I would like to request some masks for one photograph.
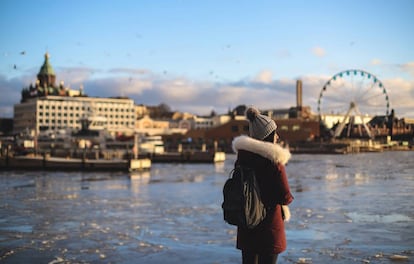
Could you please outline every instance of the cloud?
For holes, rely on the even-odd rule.
[[[414,81],[410,80],[410,81],[405,80],[401,78],[396,78],[392,79],[388,79],[383,81],[385,87],[386,87],[390,102],[392,108],[410,108],[414,109]]]
[[[315,56],[320,57],[324,57],[326,52],[325,51],[323,48],[317,46],[317,47],[312,48],[312,52]]]
[[[72,89],[77,89],[83,83],[85,93],[91,96],[103,97],[126,96],[134,100],[135,104],[158,105],[163,102],[170,106],[172,110],[177,111],[189,112],[202,115],[208,114],[213,110],[219,114],[226,113],[230,109],[242,104],[257,106],[261,109],[278,108],[288,108],[296,105],[296,79],[273,79],[272,72],[267,70],[262,71],[258,75],[251,78],[245,78],[236,82],[223,82],[195,81],[182,77],[177,77],[154,74],[149,70],[113,69],[103,77],[103,73],[87,68],[63,68],[55,72],[59,80],[65,80],[66,85],[70,82]],[[390,98],[391,108],[395,109],[397,116],[402,117],[410,113],[414,118],[414,81],[397,78],[381,80],[387,89]],[[0,98],[0,117],[13,117],[13,105],[20,102],[22,88],[26,86],[32,82],[33,76],[26,75],[19,78],[8,79],[0,75],[0,85],[1,93],[7,95]],[[317,112],[317,101],[322,87],[332,76],[320,75],[306,75],[298,77],[303,81],[303,105],[310,106],[313,112]],[[410,71],[413,67],[412,62],[400,66],[403,70]]]
[[[190,102],[196,98],[199,93],[199,91],[196,86],[196,85],[186,79],[180,78],[162,82],[156,88],[163,97],[170,100],[178,102]]]
[[[108,71],[110,73],[120,74],[137,75],[144,75],[152,73],[148,70],[144,69],[140,69],[122,68],[114,68]]]
[[[55,72],[56,74],[56,80],[59,84],[62,80],[65,84],[65,86],[67,86],[73,89],[77,89],[86,81],[91,78],[95,74],[99,72],[91,68],[83,67],[62,67],[60,68],[56,68]]]
[[[319,76],[311,76],[305,75],[300,78],[302,81],[303,100],[303,104],[312,106],[312,109],[315,113],[317,110],[317,102],[321,91],[326,82],[332,77],[330,76],[325,75]]]
[[[24,77],[20,78],[16,78],[8,79],[4,76],[0,74],[0,91],[2,95],[0,98],[0,117],[13,117],[13,105],[20,102],[21,96],[21,91],[23,87],[23,83],[27,82]]]
[[[134,96],[141,95],[144,91],[148,89],[152,89],[152,82],[148,80],[142,79],[132,79],[128,77],[120,77],[116,78],[103,78],[97,79],[85,80],[84,85],[84,90],[87,95],[92,96],[108,97],[125,96]]]
[[[408,73],[414,77],[414,62],[410,62],[400,65],[400,69],[403,71]]]
[[[272,81],[272,72],[268,70],[265,70],[261,72],[255,77],[255,81],[261,83],[266,84],[270,84]]]
[[[382,61],[379,59],[374,58],[374,59],[371,60],[371,65],[378,66],[378,65],[382,65]]]

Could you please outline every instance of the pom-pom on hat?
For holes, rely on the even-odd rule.
[[[277,126],[274,120],[273,120],[267,116],[260,114],[259,110],[253,107],[249,107],[246,111],[245,115],[249,122],[249,135],[254,138],[257,139],[262,140],[269,136],[272,132],[276,130]]]

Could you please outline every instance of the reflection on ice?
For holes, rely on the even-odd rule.
[[[406,215],[400,214],[378,215],[366,214],[359,212],[353,212],[345,214],[353,221],[351,222],[379,223],[387,223],[404,222],[408,222],[413,221],[413,219]]]
[[[18,225],[16,226],[0,227],[0,231],[14,232],[21,233],[31,233],[33,231],[33,227],[30,225]]]
[[[130,179],[133,180],[144,181],[149,180],[149,179],[151,175],[150,171],[144,171],[140,172],[134,172],[130,173]]]

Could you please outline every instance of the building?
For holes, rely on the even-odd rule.
[[[200,149],[204,143],[209,151],[217,146],[219,150],[231,153],[232,152],[232,142],[235,137],[243,134],[248,135],[249,133],[249,126],[248,122],[244,116],[238,116],[238,118],[231,119],[230,121],[208,129],[203,128],[197,129],[190,129],[184,134],[175,134],[162,136],[168,149],[175,149],[180,144],[189,145],[190,148],[195,149]],[[291,118],[287,119],[274,119],[278,126],[277,132],[284,143],[291,145],[293,145],[314,140],[320,137],[320,125],[318,120],[311,119],[307,120],[299,118]]]
[[[106,129],[110,132],[119,133],[134,133],[136,116],[134,101],[128,98],[109,98],[89,97],[83,93],[83,88],[77,91],[65,87],[62,81],[58,87],[55,83],[56,79],[54,71],[49,61],[49,56],[46,52],[44,64],[42,65],[38,74],[36,84],[23,89],[21,103],[14,106],[14,125],[13,129],[14,133],[28,133],[33,135],[42,131],[50,130],[55,131],[63,129],[78,130],[82,128],[82,120],[86,120],[93,121],[94,118],[99,118],[102,122],[102,127]]]
[[[228,122],[232,119],[232,117],[228,115],[215,115],[217,116],[205,117],[192,116],[191,118],[182,119],[177,123],[179,123],[178,127],[185,129],[194,129],[192,130],[206,129],[206,130],[219,126]]]
[[[175,126],[173,121],[169,120],[159,120],[153,119],[149,116],[147,115],[143,117],[136,120],[135,131],[139,134],[152,136],[157,135],[161,135],[180,134],[184,134],[187,130],[188,129],[183,129]]]
[[[12,133],[13,129],[13,119],[9,118],[0,118],[0,136],[5,135],[10,135]]]
[[[278,127],[277,132],[283,142],[290,144],[296,144],[302,142],[311,141],[320,135],[319,121],[315,120],[291,119],[274,119]],[[232,152],[231,143],[234,137],[244,134],[247,135],[249,134],[248,122],[245,118],[244,120],[233,120],[220,126],[216,127],[205,132],[204,137],[208,145],[211,145],[214,141],[218,142],[218,147],[227,152]]]

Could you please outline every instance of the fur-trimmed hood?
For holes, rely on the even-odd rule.
[[[276,163],[280,163],[284,165],[288,162],[291,157],[291,154],[289,150],[282,147],[278,144],[276,144],[269,142],[261,141],[244,135],[234,138],[232,144],[233,152],[237,153],[239,149],[240,150],[244,150],[252,152],[268,159]]]

